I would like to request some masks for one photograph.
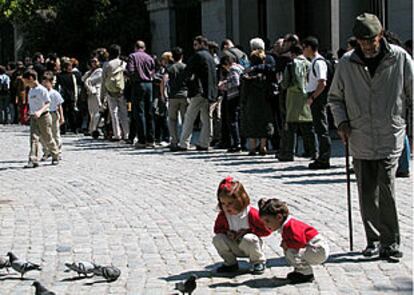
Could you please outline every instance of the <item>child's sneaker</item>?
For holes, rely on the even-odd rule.
[[[252,273],[255,275],[259,275],[264,273],[266,268],[266,267],[265,263],[258,263],[253,265],[253,269]]]
[[[219,273],[230,273],[238,271],[239,267],[237,263],[233,265],[227,265],[223,264],[223,265],[217,268],[216,272]]]
[[[307,275],[297,272],[293,271],[295,272],[292,272],[287,275],[287,279],[289,280],[291,284],[297,284],[310,282],[314,281],[314,276],[313,274]]]

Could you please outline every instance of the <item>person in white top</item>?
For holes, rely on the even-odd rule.
[[[108,105],[110,110],[113,130],[113,136],[112,140],[117,141],[122,140],[120,139],[128,140],[130,130],[129,125],[128,118],[127,103],[123,93],[125,86],[125,81],[124,74],[126,67],[126,62],[124,62],[119,58],[121,53],[121,46],[114,44],[110,46],[108,51],[110,60],[103,66],[101,96],[103,100],[107,95],[108,99]]]
[[[52,165],[57,165],[59,162],[59,153],[57,145],[52,136],[51,126],[52,124],[52,119],[49,111],[50,105],[50,98],[48,90],[37,81],[37,73],[33,70],[28,70],[23,75],[23,79],[25,84],[31,88],[28,95],[30,118],[30,140],[31,144],[29,156],[29,163],[24,167],[29,168],[34,168],[38,167],[40,144],[40,139],[44,142],[52,157]]]
[[[52,71],[48,71],[44,73],[42,85],[46,87],[49,93],[50,99],[50,112],[52,119],[52,127],[51,125],[52,136],[56,143],[59,149],[59,158],[61,158],[61,151],[62,145],[60,133],[60,127],[64,122],[64,118],[62,104],[64,101],[60,93],[53,88],[53,82],[55,77]],[[43,150],[43,154],[42,161],[46,161],[49,156],[50,158],[50,153],[47,148],[47,147],[42,140]]]
[[[327,118],[327,94],[328,90],[327,86],[328,72],[327,61],[318,53],[319,43],[315,37],[308,37],[302,42],[304,51],[303,52],[305,57],[311,60],[311,68],[310,68],[306,90],[308,94],[308,104],[310,105],[312,114],[315,131],[318,137],[319,147],[319,154],[317,159],[309,164],[309,169],[326,169],[330,168],[331,144],[331,140],[329,134],[329,128]]]
[[[95,57],[89,61],[90,70],[86,72],[82,79],[86,88],[88,96],[87,100],[88,104],[88,108],[90,117],[89,126],[89,135],[96,131],[99,123],[100,115],[100,109],[102,108],[101,97],[102,73],[102,69],[100,66],[99,60]]]

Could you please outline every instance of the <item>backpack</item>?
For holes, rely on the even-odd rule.
[[[4,77],[0,76],[0,95],[8,95],[9,93],[10,88],[8,82],[7,76],[6,75],[2,76]]]
[[[232,54],[235,59],[236,63],[240,64],[242,67],[246,69],[246,68],[250,67],[250,62],[247,56],[244,52],[240,51],[236,51],[232,48],[228,48],[227,50]],[[242,55],[240,54],[241,52],[242,54]]]
[[[315,60],[312,64],[312,71],[314,76],[316,77],[316,73],[315,66],[316,61],[321,60],[322,60],[326,63],[327,67],[327,77],[326,86],[324,92],[327,91],[329,91],[330,86],[331,86],[335,71],[335,67],[333,61],[326,59],[322,57],[320,57],[316,59]]]
[[[306,94],[307,74],[308,68],[306,65],[304,60],[293,61],[292,63],[291,63],[287,65],[289,69],[292,79],[292,85],[295,86],[305,94]]]
[[[105,87],[108,92],[112,94],[118,94],[122,93],[125,87],[123,61],[121,61],[120,65],[114,69],[111,73],[108,74],[105,80]]]

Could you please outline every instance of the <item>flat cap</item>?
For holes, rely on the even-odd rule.
[[[356,38],[361,39],[369,39],[373,38],[381,32],[383,28],[382,27],[381,23],[375,14],[363,13],[357,17],[354,23],[353,30],[353,34]]]

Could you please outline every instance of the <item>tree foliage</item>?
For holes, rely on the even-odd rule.
[[[31,54],[36,51],[40,51],[44,53],[55,52],[60,55],[71,56],[84,60],[88,58],[92,50],[101,47],[106,47],[113,43],[121,45],[125,54],[132,50],[136,39],[142,39],[150,44],[149,19],[144,0],[22,0],[0,0],[1,13],[0,17],[8,19],[19,26],[20,30],[24,35],[23,54]]]

